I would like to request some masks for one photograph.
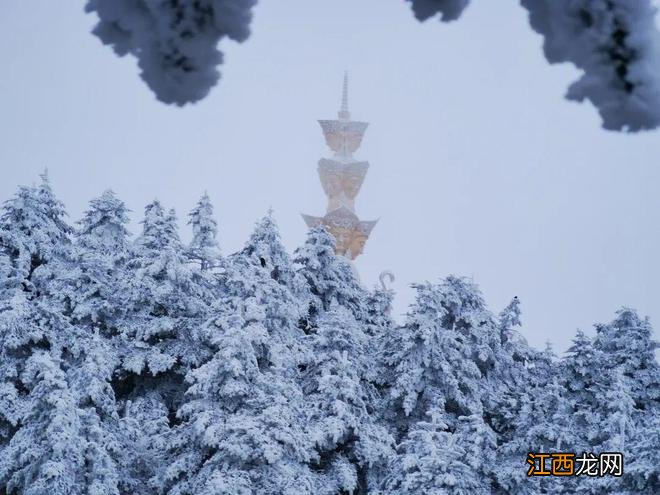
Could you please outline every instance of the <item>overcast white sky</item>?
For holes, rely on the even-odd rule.
[[[303,242],[306,228],[298,213],[323,214],[326,203],[316,172],[317,159],[329,155],[316,119],[336,116],[343,69],[350,70],[352,117],[371,122],[358,158],[369,160],[372,165],[356,205],[363,219],[381,218],[357,264],[365,284],[373,285],[384,268],[396,273],[396,312],[404,313],[414,294],[408,284],[454,273],[473,277],[480,285],[492,310],[498,312],[516,294],[523,301],[524,335],[537,347],[551,339],[561,352],[579,327],[592,334],[592,323],[610,320],[620,305],[633,306],[660,326],[660,205],[659,132],[625,135],[602,131],[594,108],[563,101],[563,94],[578,72],[568,66],[549,66],[542,57],[540,37],[530,30],[524,12],[515,0],[473,2],[461,20],[448,26],[435,21],[417,23],[402,0],[264,0],[256,7],[252,38],[242,45],[223,41],[226,54],[221,83],[202,103],[181,109],[158,103],[138,76],[134,58],[119,59],[89,32],[96,19],[83,13],[83,1],[7,0],[0,4],[0,200],[8,199],[20,184],[33,183],[46,165],[57,194],[66,203],[72,221],[78,219],[90,199],[112,187],[133,211],[133,231],[137,233],[144,205],[155,197],[177,210],[181,221],[205,189],[214,201],[224,253],[240,249],[257,219],[273,206],[285,245],[291,250]]]

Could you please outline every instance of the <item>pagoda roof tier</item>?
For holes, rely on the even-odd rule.
[[[330,212],[323,217],[317,217],[303,214],[303,219],[310,228],[320,225],[348,228],[358,230],[368,236],[371,232],[377,223],[377,220],[371,221],[361,221],[354,213],[344,206],[342,206]]]
[[[317,217],[303,214],[302,216],[309,228],[311,228],[322,225],[331,233],[336,240],[336,253],[347,257],[352,260],[361,254],[368,238],[377,221],[360,221],[355,214],[346,208],[340,207],[327,214],[323,217]]]
[[[330,148],[337,156],[345,158],[350,158],[355,151],[360,147],[364,134],[368,125],[368,122],[362,122],[346,120],[319,120],[327,144]]]
[[[352,204],[360,189],[369,167],[369,162],[345,162],[329,159],[321,159],[318,164],[318,172],[325,193],[332,203],[340,201],[345,198],[350,204],[349,209],[353,209]]]

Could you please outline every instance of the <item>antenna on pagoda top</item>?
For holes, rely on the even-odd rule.
[[[339,112],[338,111],[338,116],[340,120],[350,120],[350,113],[348,109],[348,71],[345,71],[344,74],[342,94],[341,108]]]

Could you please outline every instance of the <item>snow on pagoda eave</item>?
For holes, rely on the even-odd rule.
[[[378,220],[365,221],[361,221],[359,222],[359,226],[360,230],[366,234],[367,236],[370,235],[374,227],[375,227],[379,220],[377,219]]]
[[[301,214],[302,217],[306,224],[308,228],[313,228],[323,224],[323,217],[319,217],[305,214]]]
[[[303,219],[310,228],[321,225],[334,228],[338,227],[345,228],[362,232],[367,235],[369,235],[379,220],[361,221],[351,210],[344,206],[341,206],[331,211],[324,216],[320,217],[302,214]]]
[[[318,119],[317,121],[321,126],[322,130],[329,129],[333,130],[338,128],[343,129],[354,131],[360,131],[364,133],[368,127],[369,123],[364,121],[344,120],[336,119]]]
[[[346,121],[333,119],[331,120],[318,120],[327,141],[328,136],[334,134],[340,134],[354,136],[359,136],[360,141],[365,133],[369,123],[360,121]]]
[[[335,120],[319,120],[326,142],[330,149],[336,153],[344,151],[355,152],[360,146],[368,124],[367,122]],[[348,148],[345,151],[344,147]]]
[[[337,173],[359,173],[365,176],[370,165],[368,161],[354,161],[348,162],[331,158],[321,158],[318,163],[318,170]]]

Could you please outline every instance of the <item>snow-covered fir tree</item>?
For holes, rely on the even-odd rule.
[[[319,318],[316,332],[309,337],[313,357],[304,372],[303,390],[306,398],[307,422],[318,456],[318,469],[322,470],[325,479],[323,493],[333,494],[341,492],[358,493],[367,493],[370,487],[375,489],[377,481],[372,475],[371,470],[378,470],[390,455],[393,439],[384,426],[379,423],[378,407],[380,403],[378,392],[368,378],[374,374],[371,368],[375,365],[367,352],[368,336],[348,309],[337,306],[330,309]]]
[[[385,347],[385,361],[391,368],[390,411],[392,426],[399,444],[398,456],[407,456],[418,448],[411,443],[415,438],[428,439],[427,433],[422,435],[416,425],[430,423],[421,431],[434,431],[449,442],[462,448],[463,455],[453,460],[463,465],[462,469],[471,470],[476,466],[475,476],[483,486],[489,486],[491,473],[486,451],[479,452],[476,458],[471,457],[475,449],[461,447],[475,440],[466,437],[467,431],[476,429],[483,433],[483,438],[493,438],[493,433],[484,421],[483,397],[488,371],[492,366],[498,330],[493,319],[486,309],[481,295],[473,282],[455,277],[449,277],[439,284],[418,285],[416,299],[404,325],[396,332],[392,332],[392,338]],[[394,459],[386,478],[386,487],[400,476],[401,460]],[[468,481],[461,489],[467,494],[472,486]],[[466,431],[464,421],[470,417],[470,429]]]
[[[394,296],[394,292],[383,287],[376,287],[366,295],[366,314],[363,326],[366,337],[366,344],[364,348],[364,361],[370,364],[365,369],[365,378],[375,391],[372,399],[376,402],[373,406],[379,423],[385,424],[387,392],[389,383],[388,376],[388,366],[383,358],[385,354],[383,350],[391,337],[391,333],[398,330],[392,312],[392,304]],[[372,473],[378,470],[380,466],[376,466],[371,469]]]
[[[591,339],[579,329],[565,357],[560,364],[560,379],[564,394],[570,403],[571,413],[565,426],[573,431],[574,439],[572,449],[577,452],[590,451],[598,443],[597,438],[601,434],[599,422],[601,408],[606,405],[602,402],[604,398],[603,391],[603,377],[606,372],[603,368],[604,355],[595,348]]]
[[[129,243],[127,208],[112,191],[105,191],[99,198],[93,199],[78,224],[74,249],[76,262],[59,288],[63,293],[68,293],[72,302],[71,321],[78,331],[76,354],[72,353],[71,365],[68,376],[77,405],[81,410],[82,429],[88,442],[88,454],[98,459],[99,471],[105,477],[112,477],[114,491],[126,486],[126,478],[122,476],[121,462],[125,451],[122,441],[123,434],[117,410],[115,393],[112,384],[120,358],[117,347],[120,335],[119,324],[123,315],[124,300],[116,288],[127,275],[125,266],[128,259]]]
[[[485,389],[484,404],[488,423],[498,435],[499,444],[509,441],[514,433],[513,425],[515,417],[519,414],[523,401],[522,395],[532,379],[528,367],[533,358],[533,351],[517,329],[521,324],[521,311],[519,298],[515,297],[499,315],[498,320],[498,326],[500,341],[494,348],[496,352],[493,369],[488,375],[489,385]]]
[[[173,211],[166,212],[157,200],[146,206],[142,234],[133,245],[127,267],[131,272],[131,276],[124,280],[122,285],[127,301],[127,315],[121,325],[125,340],[123,369],[136,375],[145,374],[163,378],[166,396],[175,390],[166,390],[178,380],[169,375],[175,374],[183,377],[190,367],[200,363],[205,351],[194,344],[193,337],[194,329],[205,320],[207,306],[211,297],[198,271],[186,263],[184,249],[178,235],[175,215]]]
[[[395,493],[405,495],[454,493],[458,494],[485,493],[483,483],[479,477],[465,461],[468,453],[458,445],[457,436],[448,430],[448,426],[442,419],[443,414],[430,414],[429,421],[418,421],[409,430],[397,447],[397,455],[393,457],[386,476],[382,482],[383,486],[382,493]]]
[[[387,310],[391,295],[378,293],[368,294],[356,278],[353,269],[345,258],[335,255],[335,239],[321,226],[309,231],[305,244],[295,252],[294,261],[297,266],[296,279],[305,287],[304,308],[301,325],[308,338],[311,358],[304,368],[303,377],[311,431],[319,457],[317,468],[326,480],[323,493],[335,493],[331,490],[364,493],[376,487],[378,475],[392,446],[392,439],[382,425],[380,414],[382,396],[375,383],[381,373],[376,353],[378,335],[384,333],[389,322],[387,314],[375,315],[380,310]]]
[[[127,228],[128,220],[128,210],[124,202],[120,200],[112,190],[105,190],[100,197],[91,200],[88,208],[84,213],[82,219],[77,222],[78,226],[76,234],[78,241],[78,245],[85,249],[88,253],[96,252],[101,255],[110,257],[118,262],[127,255],[129,233]]]
[[[321,485],[308,464],[314,455],[311,440],[303,422],[304,402],[297,375],[302,358],[301,347],[303,334],[297,325],[299,317],[293,290],[293,273],[291,263],[280,241],[275,223],[270,214],[259,222],[244,249],[229,257],[221,294],[214,306],[213,314],[198,334],[199,341],[214,352],[212,358],[188,374],[187,402],[178,411],[183,422],[169,438],[168,450],[172,460],[162,477],[161,487],[169,493],[318,493]]]
[[[300,419],[303,400],[300,388],[277,369],[261,369],[260,357],[268,341],[268,334],[263,323],[264,311],[250,297],[231,315],[222,315],[209,322],[215,335],[213,345],[218,349],[212,359],[189,373],[188,401],[179,410],[183,423],[168,442],[168,449],[173,460],[161,478],[162,488],[172,494],[216,493],[221,494],[246,493],[315,493],[312,474],[305,464],[312,454],[306,432]]]
[[[635,493],[655,493],[660,487],[660,470],[653,454],[649,449],[649,440],[657,439],[658,418],[660,414],[660,370],[655,355],[658,344],[652,338],[652,330],[649,320],[640,318],[634,310],[623,307],[611,323],[596,326],[595,349],[603,354],[600,366],[604,382],[601,393],[603,398],[601,411],[604,417],[601,426],[601,441],[605,449],[618,446],[632,463],[632,469],[624,474],[623,481],[615,487]]]
[[[0,344],[3,399],[0,408],[4,437],[0,446],[0,486],[5,486],[9,493],[33,493],[78,494],[87,493],[116,494],[118,475],[112,455],[116,450],[114,437],[103,420],[114,416],[114,403],[108,380],[113,365],[103,367],[105,373],[97,382],[93,362],[104,363],[103,346],[85,345],[88,341],[83,328],[76,326],[73,316],[78,300],[71,285],[71,275],[79,267],[69,235],[73,231],[64,221],[64,206],[55,198],[45,175],[40,186],[20,189],[18,195],[4,206],[2,228],[2,246],[11,267],[2,303],[5,309],[0,313]]]
[[[370,338],[378,339],[384,337],[388,331],[394,327],[394,320],[392,316],[392,305],[394,296],[394,292],[385,288],[376,287],[366,294],[366,301],[365,330]]]
[[[0,237],[2,250],[9,258],[8,262],[11,266],[10,275],[15,287],[19,284],[27,292],[36,292],[36,287],[32,280],[35,271],[56,258],[65,256],[70,246],[70,236],[72,229],[65,221],[66,212],[63,204],[54,196],[46,173],[43,173],[40,186],[21,186],[13,198],[5,202],[0,219]]]
[[[243,249],[229,258],[227,265],[228,274],[221,283],[221,291],[228,298],[219,300],[225,305],[224,311],[230,311],[246,297],[255,297],[259,305],[265,309],[265,317],[264,321],[269,337],[268,353],[261,357],[270,365],[281,366],[288,370],[294,369],[306,359],[306,350],[300,322],[305,312],[299,301],[306,295],[306,288],[300,279],[295,277],[293,264],[281,241],[278,228],[271,211],[259,221]]]
[[[142,466],[137,474],[139,479],[128,480],[129,484],[140,487],[137,491],[148,494],[147,482],[162,464],[159,435],[149,434],[153,431],[163,435],[177,423],[176,410],[181,406],[185,389],[184,376],[210,355],[210,351],[194,339],[194,334],[208,316],[208,308],[212,300],[212,293],[206,278],[201,276],[199,269],[188,263],[177,231],[176,218],[173,211],[166,212],[157,200],[146,206],[142,233],[131,247],[126,267],[130,274],[118,283],[124,299],[125,310],[119,325],[121,332],[118,347],[122,365],[115,375],[115,390],[122,422],[130,426],[129,440],[141,449],[127,448],[125,454],[130,458],[126,461],[129,465]]]
[[[506,493],[522,494],[533,493],[561,493],[564,489],[561,483],[567,483],[567,478],[547,477],[526,477],[528,465],[521,469],[521,462],[529,452],[540,453],[570,451],[574,442],[574,435],[570,428],[571,409],[560,380],[559,362],[552,348],[549,344],[543,352],[534,351],[529,355],[527,381],[519,395],[519,411],[511,420],[512,433],[498,446],[498,455],[501,468],[496,473],[497,484]]]
[[[307,333],[312,332],[316,327],[316,322],[318,317],[333,306],[338,305],[349,309],[358,321],[362,322],[365,317],[365,303],[366,293],[357,280],[350,264],[345,258],[335,255],[335,239],[324,227],[317,227],[309,230],[305,244],[294,252],[294,262],[298,267],[297,278],[301,279],[307,288],[307,308],[302,323]]]
[[[0,455],[3,459],[0,471],[0,486],[7,485],[18,466],[11,461],[6,449],[16,449],[21,437],[16,434],[25,428],[25,418],[29,416],[35,403],[32,387],[22,379],[30,357],[45,350],[53,350],[53,359],[59,361],[60,338],[64,336],[57,333],[63,326],[68,329],[61,315],[62,309],[52,304],[48,297],[47,285],[58,273],[53,267],[61,259],[65,259],[69,255],[71,229],[64,220],[65,214],[63,205],[54,197],[45,173],[39,186],[20,187],[16,195],[4,204],[0,221],[0,244],[3,255],[4,275],[2,297],[0,301],[0,395]],[[39,469],[38,459],[31,467],[35,471]],[[28,445],[22,444],[19,449],[27,449]]]
[[[550,362],[545,366],[538,366],[539,362],[545,362],[540,357],[538,352],[531,348],[517,329],[521,324],[521,313],[520,302],[517,297],[499,314],[498,324],[502,348],[490,377],[485,396],[485,407],[488,421],[496,435],[497,444],[493,464],[497,466],[492,488],[494,493],[514,493],[520,491],[529,490],[534,481],[529,482],[525,471],[520,468],[520,462],[529,450],[524,451],[524,440],[519,439],[523,428],[517,421],[530,410],[532,400],[537,386],[545,386],[549,377],[546,373],[551,369]]]
[[[626,459],[623,483],[624,488],[633,493],[649,495],[660,492],[660,475],[657,463],[653,460],[657,457],[658,447],[660,443],[660,415],[654,413],[644,420],[636,423],[632,439],[628,441],[628,450],[635,453]]]
[[[37,350],[25,359],[24,366],[19,378],[23,386],[30,389],[25,411],[20,420],[20,424],[7,446],[2,449],[0,459],[0,484],[10,493],[15,492],[28,494],[51,493],[58,495],[87,493],[84,487],[85,443],[80,439],[81,418],[60,363],[49,350]],[[116,480],[105,479],[105,493],[111,493],[112,485],[116,485]]]
[[[660,407],[660,368],[655,357],[657,343],[653,341],[650,321],[640,318],[635,311],[628,308],[623,308],[617,312],[617,317],[609,324],[596,326],[595,347],[604,353],[606,361],[605,366],[610,369],[617,367],[621,369],[623,379],[628,382],[635,404],[635,408],[640,412]]]
[[[190,212],[188,224],[192,226],[193,236],[188,249],[188,256],[199,263],[202,270],[208,270],[218,265],[220,257],[220,251],[217,239],[217,222],[213,215],[213,206],[207,193],[205,193],[200,199],[194,209]]]

